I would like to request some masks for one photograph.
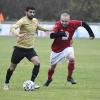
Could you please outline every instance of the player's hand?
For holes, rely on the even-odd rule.
[[[90,36],[90,40],[94,39],[96,37],[94,36]]]

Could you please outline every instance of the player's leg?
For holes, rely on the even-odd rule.
[[[33,56],[31,60],[34,65],[32,72],[31,81],[33,81],[33,83],[38,75],[40,68],[40,62],[38,56],[35,56],[34,58]],[[40,86],[35,83],[35,89],[41,88],[40,87]]]
[[[69,49],[68,52],[69,52],[68,57],[67,57],[69,61],[68,64],[68,72],[67,81],[73,83],[71,84],[76,84],[76,82],[72,77],[75,65],[75,61],[74,50],[71,46],[70,48],[67,49]]]
[[[45,86],[49,86],[50,82],[51,84],[53,74],[54,74],[55,69],[57,64],[62,60],[63,56],[62,57],[62,52],[58,53],[56,53],[52,51],[51,50],[50,60],[51,66],[48,71],[48,78],[44,85]]]
[[[20,52],[19,48],[14,48],[13,54],[12,55],[11,62],[10,66],[7,71],[4,85],[4,89],[7,90],[9,89],[9,82],[13,73],[15,70],[18,63],[22,60],[24,56],[23,57],[23,53]]]
[[[31,61],[34,65],[32,72],[32,75],[31,80],[34,82],[39,72],[40,66],[40,61],[38,57],[39,56],[35,56],[31,58]]]
[[[52,78],[56,67],[56,64],[53,65],[52,64],[48,71],[48,78],[44,85],[45,86],[50,86],[48,85],[52,82]]]
[[[15,69],[17,65],[12,63],[11,62],[10,66],[7,71],[5,83],[9,83],[9,81],[13,73],[13,72]]]
[[[15,69],[17,65],[12,63],[11,62],[10,66],[7,71],[6,76],[5,82],[4,85],[4,90],[8,90],[9,88],[9,82],[14,70],[15,70]]]
[[[40,61],[38,56],[34,49],[30,49],[27,53],[27,57],[26,55],[27,59],[29,59],[34,65],[32,72],[31,81],[33,81],[33,83],[38,75],[40,68]],[[35,87],[36,89],[40,87],[39,85],[35,84]]]

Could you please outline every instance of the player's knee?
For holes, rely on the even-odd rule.
[[[11,64],[9,69],[12,71],[15,71],[17,65],[15,64]]]
[[[30,61],[35,65],[40,65],[40,61],[37,57],[33,59]]]
[[[74,58],[70,58],[69,61],[71,63],[75,63],[75,59]]]
[[[53,71],[56,67],[56,63],[55,65],[51,65],[51,69],[53,69]]]
[[[36,66],[40,66],[40,62],[38,61],[37,61],[33,64]]]

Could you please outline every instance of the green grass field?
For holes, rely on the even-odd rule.
[[[67,82],[66,79],[66,67],[67,65],[65,61],[63,60],[61,64],[57,66],[57,68],[53,78],[53,81],[48,88],[43,87],[43,85],[45,81],[47,78],[47,73],[50,63],[49,64],[50,46],[52,42],[53,41],[47,38],[37,38],[35,42],[35,48],[40,58],[41,63],[41,67],[40,72],[36,80],[36,81],[41,87],[40,89],[33,91],[29,92],[25,92],[22,87],[23,82],[26,80],[30,79],[33,66],[27,59],[23,59],[21,63],[17,66],[17,68],[12,77],[10,83],[10,90],[6,91],[3,90],[3,83],[5,78],[6,70],[8,69],[13,48],[11,47],[15,44],[16,38],[12,37],[0,37],[0,100],[100,100],[100,40],[98,39],[93,40],[85,39],[76,39],[74,40],[74,44],[76,59],[76,68],[74,74],[74,76],[78,83],[76,85],[72,85]]]

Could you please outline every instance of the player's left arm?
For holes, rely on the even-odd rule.
[[[95,36],[92,30],[89,25],[85,22],[82,21],[82,26],[88,31],[90,38],[90,39],[94,39],[95,37]]]
[[[44,26],[39,25],[39,21],[35,18],[33,19],[37,25],[37,27],[36,31],[38,30],[45,31],[43,32],[49,31],[49,29],[42,27]]]
[[[45,31],[43,32],[49,31],[50,31],[50,30],[41,26],[39,26],[38,25],[37,30]]]

